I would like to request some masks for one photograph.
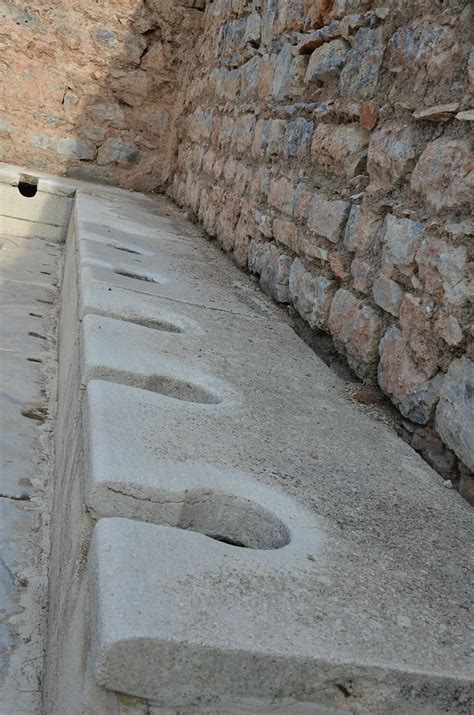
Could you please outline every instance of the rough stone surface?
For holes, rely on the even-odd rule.
[[[329,173],[350,179],[362,172],[365,166],[369,139],[367,130],[359,125],[337,126],[325,124],[318,124],[313,135],[311,150],[312,158],[316,165],[320,166]]]
[[[0,553],[0,713],[39,713],[41,705],[41,684],[46,625],[45,614],[47,603],[47,527],[49,507],[46,494],[50,465],[49,444],[54,416],[56,351],[54,341],[54,327],[56,310],[58,271],[62,251],[59,245],[35,238],[30,226],[23,237],[0,234],[0,338]],[[51,216],[57,196],[49,194],[53,206]]]
[[[350,204],[343,201],[329,201],[319,195],[315,194],[312,199],[309,207],[308,222],[308,228],[315,233],[326,238],[333,243],[337,243],[342,234],[345,223],[350,210]]]
[[[350,365],[359,377],[370,377],[377,363],[379,338],[381,327],[381,321],[377,312],[366,303],[359,300],[348,291],[344,289],[339,289],[336,294],[332,303],[329,318],[329,329],[337,347],[345,354]]]
[[[474,363],[466,357],[452,362],[440,389],[440,398],[436,413],[436,426],[443,440],[470,469],[474,471]]]
[[[387,312],[391,313],[395,317],[399,316],[400,310],[400,304],[404,294],[402,289],[399,284],[387,278],[383,274],[376,277],[373,283],[373,295],[375,303]]]
[[[409,127],[403,128],[396,126],[387,126],[373,133],[370,142],[368,153],[367,171],[370,177],[370,184],[368,188],[370,192],[392,189],[415,165],[415,138],[413,130]]]
[[[158,0],[145,6],[135,0],[85,0],[79,5],[66,4],[63,8],[50,0],[34,0],[27,6],[8,1],[1,4],[2,32],[2,69],[0,81],[0,98],[2,117],[0,160],[34,168],[121,184],[130,188],[153,188],[164,183],[169,177],[176,136],[174,118],[178,112],[177,95],[184,64],[190,56],[202,22],[203,12],[198,2]],[[104,162],[112,147],[121,142],[138,147],[134,152],[121,151],[120,162],[116,156]],[[100,128],[91,130],[91,123]]]
[[[381,235],[383,265],[389,276],[395,268],[405,275],[411,275],[415,266],[415,257],[417,249],[421,241],[424,229],[423,225],[410,219],[398,219],[389,213],[386,218],[383,225]]]
[[[300,259],[295,259],[291,266],[289,278],[289,295],[291,300],[298,312],[309,324],[312,328],[327,329],[327,324],[331,303],[338,283],[323,276],[315,276],[306,270]]]
[[[394,326],[387,331],[380,342],[380,362],[378,368],[378,382],[383,391],[391,397],[404,416],[418,424],[426,424],[433,415],[435,407],[439,397],[439,391],[442,378],[440,374],[430,379],[424,371],[419,369],[407,343],[404,339],[400,330]]]
[[[292,300],[310,325],[316,322],[312,311],[313,289],[318,284],[346,291],[380,317],[385,332],[398,324],[401,301],[406,294],[420,300],[418,307],[407,299],[402,339],[408,356],[404,363],[407,385],[422,385],[469,349],[471,286],[469,282],[472,229],[468,229],[472,175],[469,151],[469,82],[473,82],[468,9],[461,1],[436,5],[420,2],[389,9],[364,0],[345,2],[268,1],[248,4],[216,0],[204,12],[203,33],[198,42],[201,65],[191,72],[186,86],[185,115],[212,113],[212,127],[203,135],[195,135],[193,123],[181,133],[171,195],[194,211],[195,193],[185,188],[202,186],[205,191],[197,214],[211,234],[216,235],[216,215],[231,213],[233,220],[217,222],[217,234],[239,265],[259,268],[264,257],[263,239],[275,240],[281,254],[299,257],[292,267],[301,280]],[[204,152],[211,148],[222,162],[235,162],[253,175],[243,194],[233,173],[218,185],[215,176],[203,175],[195,157],[196,142]],[[252,141],[251,148],[240,152],[225,141],[229,125],[251,112],[257,119],[253,137],[250,124],[243,131],[242,141]],[[384,379],[397,383],[399,364],[385,355]],[[358,311],[351,311],[354,331],[364,333]],[[402,387],[386,390],[399,407]],[[380,359],[373,340],[371,351],[372,368]],[[247,217],[248,204],[259,218],[253,223]],[[317,323],[331,334],[328,320]],[[424,326],[415,331],[415,313]],[[421,408],[422,419],[433,410]],[[223,76],[230,91],[223,94]]]
[[[332,77],[338,76],[344,64],[348,49],[348,44],[343,40],[337,39],[333,41],[323,45],[312,53],[305,76],[305,82],[308,83],[314,80],[320,80],[324,81]]]
[[[60,385],[56,443],[56,496],[54,505],[51,640],[57,647],[49,651],[46,711],[78,715],[88,711],[109,715],[129,711],[239,712],[338,713],[347,709],[347,697],[334,682],[358,691],[358,708],[373,715],[389,710],[415,715],[427,707],[434,715],[465,714],[469,696],[469,662],[466,654],[467,544],[459,538],[460,529],[468,528],[468,507],[388,425],[373,419],[347,398],[344,384],[294,333],[281,313],[167,202],[97,189],[79,192],[68,237],[61,321]],[[329,322],[354,364],[374,359],[367,346],[377,345],[378,314],[347,291],[339,288],[332,301]],[[248,254],[256,272],[263,272],[270,242],[251,241]],[[295,258],[290,290],[305,287],[304,262]],[[332,289],[317,276],[313,301],[322,307]],[[422,593],[412,588],[424,568]],[[281,627],[274,630],[275,614],[280,614]],[[449,642],[438,635],[449,630]]]
[[[50,0],[33,0],[26,6],[11,1],[2,3],[2,70],[0,80],[0,160],[28,164],[31,171],[41,168],[140,190],[166,189],[177,203],[185,207],[244,270],[257,255],[270,257],[276,266],[275,247],[282,253],[281,266],[299,256],[313,277],[331,281],[378,312],[381,282],[394,281],[406,293],[432,305],[427,327],[436,339],[438,369],[446,373],[451,361],[472,350],[469,271],[472,260],[472,227],[473,166],[470,145],[473,70],[472,13],[464,0],[429,3],[425,0],[389,8],[366,0],[266,0],[247,3],[236,0],[151,0],[144,5],[131,0],[86,1],[60,8]],[[398,326],[394,295],[383,311],[384,330]],[[411,352],[411,380],[427,366],[422,352]],[[332,210],[342,202],[353,207],[345,229]],[[8,218],[8,232],[24,230],[18,219]],[[316,210],[313,195],[327,203],[323,212]],[[377,300],[371,287],[377,274]],[[266,285],[283,285],[269,277]],[[45,227],[45,237],[51,237],[53,229]]]
[[[467,141],[448,140],[441,138],[427,145],[416,165],[412,176],[411,185],[414,191],[421,193],[431,207],[437,210],[444,209],[463,209],[472,205],[472,196],[474,189],[474,168],[472,154]]]

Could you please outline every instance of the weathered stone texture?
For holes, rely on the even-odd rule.
[[[337,348],[346,355],[349,364],[360,378],[370,378],[377,364],[379,338],[381,327],[381,321],[377,312],[366,303],[357,299],[353,294],[341,288],[336,294],[332,303],[329,318],[329,328]]]
[[[188,59],[204,15],[195,9],[192,2],[159,0],[144,5],[133,0],[85,0],[81,3],[58,3],[51,0],[33,0],[27,5],[10,2],[2,3],[0,94],[2,113],[0,160],[49,171],[101,180],[133,188],[152,189],[169,179],[172,153],[176,143],[175,126],[170,119],[175,115],[177,94],[184,62]],[[26,12],[32,21],[24,22]]]
[[[472,262],[471,229],[467,228],[472,197],[472,159],[469,153],[468,56],[468,22],[461,2],[438,8],[421,1],[392,11],[365,0],[335,3],[276,0],[249,3],[214,0],[204,13],[204,31],[198,42],[201,64],[188,76],[184,100],[190,123],[182,123],[173,195],[179,199],[191,173],[193,184],[201,180],[200,172],[180,161],[194,144],[215,150],[226,168],[236,159],[251,171],[244,193],[234,170],[224,170],[225,182],[204,165],[207,188],[198,213],[205,226],[217,226],[217,235],[238,263],[258,273],[267,292],[289,300],[311,327],[328,332],[357,375],[369,380],[375,377],[402,414],[431,435],[440,385],[452,359],[458,359],[469,347],[471,323],[469,269]],[[457,468],[433,437],[418,436],[413,445],[427,455],[432,444],[439,464]],[[204,112],[212,113],[216,138],[196,128]],[[208,198],[216,195],[216,183],[224,190],[218,201]]]
[[[474,361],[463,358],[452,362],[441,387],[440,394],[440,399],[436,413],[436,426],[443,440],[470,469],[474,471]]]
[[[469,130],[473,79],[468,2],[433,3],[424,0],[388,7],[365,0],[332,2],[303,0],[177,0],[153,0],[139,5],[131,0],[85,1],[79,6],[32,0],[25,23],[20,5],[9,2],[2,28],[2,75],[0,79],[0,159],[144,189],[166,187],[177,202],[186,206],[239,265],[259,274],[263,289],[280,302],[290,301],[312,327],[327,331],[360,377],[370,379],[378,372],[379,383],[402,413],[431,434],[439,386],[451,363],[472,349],[472,230],[470,226],[474,176]],[[14,66],[17,81],[8,80]]]

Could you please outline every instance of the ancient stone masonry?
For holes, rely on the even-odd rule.
[[[179,134],[178,163],[170,191],[179,204],[187,206],[239,265],[260,276],[261,288],[279,302],[291,304],[310,326],[329,333],[355,373],[366,381],[376,381],[405,418],[406,438],[448,477],[459,474],[462,493],[472,498],[473,434],[468,427],[473,418],[472,287],[468,281],[473,249],[469,214],[474,178],[468,137],[472,111],[473,54],[469,57],[470,6],[463,0],[449,2],[345,0],[215,0],[206,6],[203,32],[198,42],[194,71],[185,87]]]
[[[25,3],[14,0],[2,0],[0,7],[0,161],[117,184],[131,188],[154,189],[167,181],[176,140],[174,130],[175,112],[180,110],[175,98],[183,59],[188,57],[203,13],[192,7],[192,2],[175,2],[171,0],[86,0],[76,3],[35,0]]]
[[[194,216],[242,268],[258,275],[264,292],[296,310],[313,330],[326,332],[359,379],[378,384],[403,416],[404,437],[446,477],[459,484],[464,495],[472,499],[472,396],[474,375],[472,289],[469,279],[473,248],[470,214],[474,179],[468,132],[473,115],[474,54],[469,55],[472,24],[472,5],[465,0],[113,0],[58,3],[51,0],[0,0],[0,160],[141,190],[165,190]]]

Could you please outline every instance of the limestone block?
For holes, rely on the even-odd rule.
[[[273,99],[278,100],[282,100],[289,96],[303,92],[303,81],[305,69],[305,63],[302,57],[294,55],[293,47],[290,43],[285,43],[282,48],[276,59],[271,92]]]
[[[118,288],[136,290],[148,295],[194,302],[211,308],[217,303],[227,311],[249,315],[254,314],[254,310],[239,298],[238,294],[219,297],[226,282],[225,272],[218,275],[210,268],[211,260],[207,264],[204,257],[196,254],[189,244],[185,245],[179,241],[162,241],[160,258],[130,254],[134,257],[127,261],[127,249],[123,250],[123,244],[119,243],[119,249],[108,246],[102,246],[93,240],[84,239],[81,243],[80,252],[84,282],[105,283],[109,287],[102,290],[113,293]],[[210,276],[205,292],[195,284],[198,276]],[[259,309],[268,314],[266,300],[262,295]],[[195,272],[193,280],[188,272],[191,265]],[[135,243],[135,251],[141,250],[141,244]],[[172,276],[181,275],[180,279],[176,279]]]
[[[309,191],[304,183],[300,183],[295,187],[294,196],[294,207],[293,214],[295,219],[307,222],[309,215],[309,211],[312,197],[312,193]]]
[[[329,173],[349,179],[361,173],[365,167],[369,140],[369,132],[359,125],[333,125],[321,123],[316,126],[311,147],[311,156],[316,167],[321,167]]]
[[[380,344],[380,361],[378,369],[378,382],[383,391],[389,395],[403,415],[418,424],[425,424],[431,419],[439,397],[439,391],[443,376],[439,374],[428,380],[426,373],[418,367],[410,352],[409,348],[398,328],[392,327],[384,335]]]
[[[309,207],[308,224],[308,228],[319,235],[325,237],[330,241],[336,243],[340,238],[350,211],[350,203],[340,200],[330,201],[315,193],[312,199]]]
[[[290,298],[296,309],[312,328],[327,330],[327,323],[331,303],[337,288],[337,282],[322,276],[316,276],[306,270],[301,260],[297,258],[292,263],[289,280],[289,292]]]
[[[16,236],[35,237],[57,241],[63,239],[72,207],[72,199],[65,196],[61,196],[40,190],[32,197],[26,197],[20,194],[18,187],[0,183],[0,232]]]
[[[61,591],[52,624],[63,645],[60,673],[62,700],[54,700],[55,707],[72,715],[81,707],[82,670],[87,654],[101,691],[153,700],[148,709],[214,708],[217,714],[241,708],[287,712],[302,691],[310,712],[336,711],[348,701],[336,683],[357,694],[360,711],[417,713],[428,704],[433,715],[444,715],[450,704],[469,697],[469,665],[465,655],[467,590],[459,530],[468,526],[467,506],[438,484],[432,471],[388,426],[369,417],[345,398],[343,383],[294,333],[279,312],[164,200],[97,189],[78,192],[69,236],[60,357],[60,432],[57,475],[65,494],[59,550],[67,555],[53,581]],[[339,289],[332,302],[339,341],[354,364],[372,368],[377,359],[371,348],[381,323],[378,314],[347,291]],[[294,262],[274,245],[249,241],[249,264],[270,290],[288,291],[286,264]],[[323,316],[333,287],[326,276],[317,276],[313,300]],[[235,210],[222,187],[205,187],[203,194],[219,214],[225,201]],[[413,597],[413,585],[428,557],[432,567],[423,574],[425,601]],[[269,219],[249,205],[241,222],[253,219],[268,231]],[[254,184],[268,192],[269,172],[262,167]],[[231,175],[245,184],[245,167],[235,164]],[[85,571],[83,564],[94,520],[96,524]],[[350,205],[344,206],[338,229],[341,236]],[[448,626],[452,638],[440,645],[439,636]],[[418,547],[435,543],[428,555]],[[92,608],[80,599],[90,593]]]
[[[408,219],[399,219],[389,213],[384,220],[381,233],[382,257],[384,270],[389,277],[395,267],[402,273],[409,276],[413,271],[415,267],[415,255],[423,237],[424,227],[421,223]]]
[[[244,37],[244,41],[256,45],[258,45],[260,41],[260,32],[261,24],[260,15],[256,12],[252,12],[249,16],[247,20]]]
[[[125,119],[125,115],[123,110],[118,103],[112,103],[108,104],[102,103],[92,105],[88,108],[88,112],[94,121],[100,125],[109,124],[116,128],[126,128],[127,126]]]
[[[434,238],[429,239],[425,238],[421,243],[415,257],[420,277],[430,294],[436,298],[440,304],[460,306],[473,299],[474,289],[468,274],[467,253],[465,246],[455,246]]]
[[[94,672],[101,687],[158,699],[163,703],[173,705],[200,697],[204,701],[212,693],[227,693],[232,696],[263,697],[290,697],[316,667],[320,657],[310,656],[309,645],[298,632],[291,604],[302,591],[296,580],[298,573],[304,576],[307,551],[317,556],[321,537],[316,526],[307,523],[295,524],[292,543],[288,549],[267,551],[243,550],[189,531],[122,519],[103,519],[96,525],[89,564],[92,593]],[[274,608],[282,615],[279,631],[283,631],[276,639],[272,626]],[[252,595],[255,578],[261,583],[259,605]],[[239,584],[243,578],[251,592],[242,600]],[[250,672],[246,666],[250,657],[256,663]],[[277,645],[286,641],[285,657]],[[196,620],[196,603],[201,616]],[[289,559],[293,568],[285,570]]]
[[[437,210],[444,209],[457,209],[468,208],[471,203],[474,189],[474,167],[468,141],[440,138],[428,144],[419,159],[413,171],[411,182],[412,190],[422,194],[429,205]]]
[[[258,96],[261,101],[271,95],[275,70],[275,60],[268,55],[264,55],[261,59],[259,66],[257,83],[258,89]]]
[[[379,229],[382,224],[382,218],[377,214],[357,204],[353,204],[351,208],[344,235],[344,245],[347,250],[359,253],[363,253],[376,246],[376,241]]]
[[[128,165],[136,163],[140,160],[141,154],[137,146],[131,143],[125,141],[119,137],[114,137],[106,140],[101,146],[98,152],[97,163],[100,165],[115,163],[124,165]]]
[[[396,317],[400,314],[400,304],[404,295],[403,289],[394,281],[387,278],[382,274],[376,276],[373,285],[373,294],[374,302],[384,310]]]
[[[367,170],[370,177],[369,192],[373,192],[381,190],[390,190],[415,166],[416,149],[414,131],[409,127],[401,127],[397,125],[389,125],[374,132],[371,137],[368,152]]]
[[[266,135],[266,155],[270,157],[283,154],[284,148],[284,138],[287,125],[285,121],[280,119],[276,119],[268,122],[266,125],[267,130]]]
[[[241,97],[246,99],[255,98],[257,94],[258,84],[258,77],[259,65],[261,60],[259,56],[255,56],[245,63],[240,70],[240,93]],[[235,102],[235,97],[233,97],[233,98]]]
[[[273,223],[273,235],[276,241],[296,252],[297,242],[297,237],[298,233],[296,225],[292,222],[279,219],[275,219]]]
[[[282,254],[280,250],[274,245],[271,244],[266,246],[262,258],[262,268],[260,276],[260,284],[264,292],[278,302],[284,303],[288,303],[288,284],[290,269],[292,258],[286,254]]]
[[[456,347],[462,343],[464,335],[463,336],[463,331],[456,317],[452,315],[441,314],[436,321],[434,328],[436,335],[440,336],[449,346]]]
[[[351,272],[353,279],[353,285],[356,290],[366,294],[371,290],[375,271],[372,265],[368,262],[358,258],[355,258],[351,264]]]
[[[349,364],[359,377],[367,377],[371,375],[378,360],[378,346],[382,324],[378,313],[366,303],[359,300],[347,290],[339,289],[336,293],[332,302],[329,317],[329,327],[337,348],[346,355]]]
[[[384,47],[382,28],[375,29],[361,28],[357,32],[340,77],[340,91],[343,97],[357,97],[368,99],[373,96],[378,80],[378,73],[382,62]]]
[[[286,158],[297,156],[301,158],[306,154],[310,147],[315,124],[300,117],[295,120],[289,122],[284,140],[284,154]]]
[[[440,390],[440,398],[436,413],[436,427],[444,442],[449,446],[468,468],[474,471],[474,362],[465,357],[453,360],[443,381]]]
[[[431,319],[434,308],[433,302],[427,295],[422,298],[406,293],[399,306],[400,324],[403,336],[407,343],[418,367],[424,371],[427,377],[432,377],[437,371],[439,367],[439,342],[435,336]]]
[[[284,213],[291,216],[293,211],[293,185],[291,181],[285,177],[282,177],[271,180],[270,185],[268,200],[270,204]]]
[[[232,144],[238,156],[242,156],[245,151],[250,148],[252,144],[256,121],[254,115],[250,114],[240,116],[237,120],[233,131]]]
[[[331,42],[329,42],[314,50],[310,58],[305,77],[305,83],[308,84],[315,80],[326,81],[339,75],[343,67],[350,46],[343,39],[336,39]]]
[[[44,134],[36,134],[31,137],[31,143],[36,146],[44,150],[51,150],[55,152],[81,160],[91,161],[97,156],[97,150],[95,144],[88,141],[69,137],[59,138]]]

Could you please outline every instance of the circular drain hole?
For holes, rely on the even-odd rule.
[[[38,178],[36,177],[25,175],[21,175],[20,179],[18,183],[18,190],[21,195],[28,198],[31,198],[35,196],[37,192]]]
[[[201,533],[215,540],[234,546],[243,548],[269,550],[282,548],[290,542],[290,532],[286,525],[271,511],[245,498],[216,493],[212,494],[192,492],[186,495],[176,527]]]

